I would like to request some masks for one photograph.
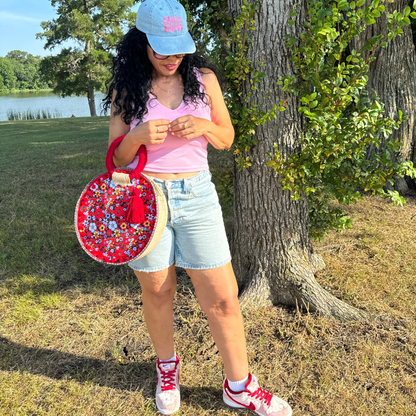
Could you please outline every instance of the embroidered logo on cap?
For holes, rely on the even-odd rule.
[[[179,16],[169,16],[163,18],[164,28],[166,33],[167,32],[181,31],[183,30],[181,17]]]

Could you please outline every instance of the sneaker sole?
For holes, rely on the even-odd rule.
[[[179,403],[177,407],[178,408],[176,408],[172,411],[165,411],[161,410],[157,404],[157,403],[156,401],[156,406],[159,412],[164,415],[170,415],[178,411],[180,407],[180,401]]]
[[[236,404],[235,402],[232,402],[225,397],[223,395],[223,401],[229,406],[235,408],[239,408],[251,410],[244,406]],[[292,416],[292,409],[289,414],[286,416]],[[258,414],[260,414],[256,412],[258,411],[253,410]]]
[[[247,407],[240,405],[239,405],[234,402],[232,402],[225,397],[223,397],[223,401],[229,406],[234,408],[238,408],[247,409]]]

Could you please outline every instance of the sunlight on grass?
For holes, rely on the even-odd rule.
[[[136,409],[145,407],[144,400],[140,392],[132,392],[126,393],[113,389],[91,385],[91,383],[82,383],[72,380],[52,381],[46,377],[33,375],[26,372],[13,374],[5,372],[0,372],[0,388],[2,392],[2,415],[24,416],[28,415],[39,416],[48,415],[95,416],[141,415]],[[123,396],[128,400],[123,400]],[[37,399],[42,396],[42,400]]]
[[[6,316],[5,321],[6,326],[12,323],[19,325],[24,325],[30,322],[36,321],[40,316],[43,309],[52,308],[60,308],[68,302],[66,297],[56,291],[56,286],[54,281],[46,278],[42,278],[35,276],[23,275],[6,281],[1,287],[0,293],[0,297],[6,304],[10,313]]]
[[[22,276],[15,277],[5,282],[6,293],[10,296],[16,296],[23,295],[29,292],[38,297],[39,296],[45,294],[51,293],[55,287],[55,283],[53,280],[32,275],[20,275]]]
[[[35,321],[39,318],[41,313],[42,307],[36,300],[32,293],[29,292],[22,296],[16,299],[11,299],[11,316],[5,320],[5,324],[7,325],[11,323],[14,323],[18,325],[24,325],[30,322]]]
[[[67,304],[67,298],[58,293],[53,293],[46,295],[42,295],[39,297],[39,301],[41,305],[46,308],[59,308]]]

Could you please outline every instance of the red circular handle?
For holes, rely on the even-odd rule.
[[[113,162],[113,158],[115,150],[122,141],[126,135],[122,135],[114,140],[110,145],[108,149],[105,163],[107,170],[110,174],[117,168]],[[143,171],[145,166],[147,162],[147,151],[145,145],[141,145],[138,150],[139,160],[137,165],[135,169],[130,173],[129,172],[130,179],[137,178],[142,171]]]

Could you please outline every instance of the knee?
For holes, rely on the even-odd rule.
[[[208,318],[223,318],[232,317],[240,315],[240,307],[237,295],[231,295],[229,296],[224,296],[219,299],[217,299],[209,305],[205,305],[203,309],[206,314]]]
[[[143,300],[145,302],[151,302],[154,307],[158,307],[168,302],[172,302],[176,291],[176,275],[173,269],[168,271],[168,274],[160,272],[150,273],[145,275],[143,272],[136,272],[136,276],[138,277],[142,290]]]
[[[153,305],[157,306],[165,304],[167,302],[172,302],[176,291],[176,284],[174,285],[170,285],[166,287],[162,286],[157,286],[147,287],[144,289],[142,289],[143,297],[145,300],[150,301]]]

